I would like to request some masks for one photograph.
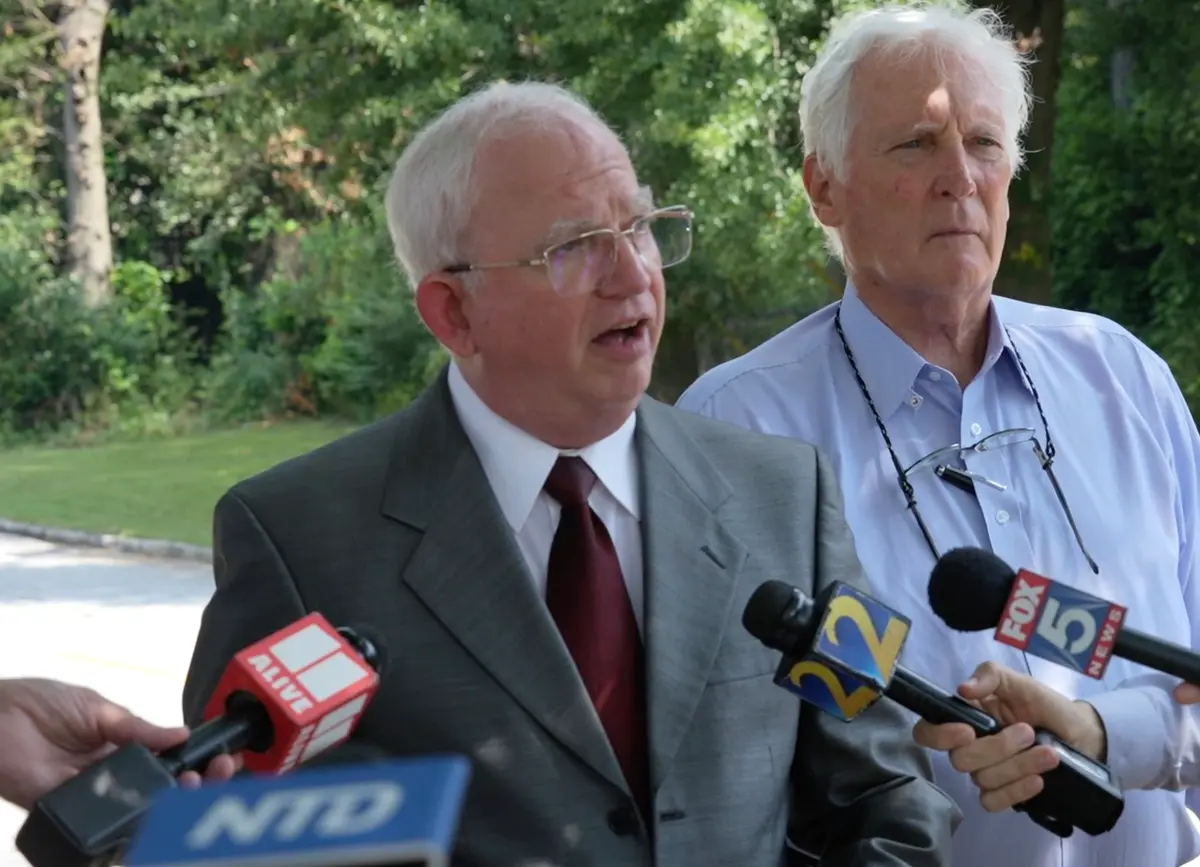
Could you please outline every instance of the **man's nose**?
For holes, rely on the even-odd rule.
[[[943,150],[941,169],[938,176],[936,192],[941,196],[957,199],[969,198],[975,194],[977,189],[973,174],[972,161],[962,141],[945,146]]]
[[[649,290],[652,284],[655,266],[647,263],[639,253],[632,238],[628,235],[622,235],[617,238],[616,259],[611,276],[600,288],[600,294],[610,297],[632,296]]]

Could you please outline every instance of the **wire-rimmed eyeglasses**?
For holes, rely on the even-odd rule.
[[[1094,573],[1099,574],[1098,565],[1087,550],[1063,491],[1052,467],[1054,457],[1044,449],[1036,437],[1034,429],[1022,427],[1003,430],[986,436],[969,446],[955,444],[934,450],[902,471],[902,480],[905,484],[909,507],[936,560],[941,555],[919,511],[909,476],[930,469],[942,480],[972,494],[977,483],[985,484],[1001,491],[1006,490],[1006,486],[971,470],[955,466],[950,462],[962,460],[970,451],[978,453],[1000,448],[1030,443],[1039,462],[1050,480],[1059,503],[1081,551]]]
[[[476,264],[457,264],[444,268],[447,273],[459,273],[518,267],[545,267],[552,287],[559,296],[567,297],[586,293],[604,285],[615,271],[619,253],[619,238],[629,239],[642,262],[652,268],[665,269],[681,263],[689,257],[692,247],[693,213],[684,206],[672,206],[653,211],[636,219],[624,230],[596,229],[547,248],[539,258]]]

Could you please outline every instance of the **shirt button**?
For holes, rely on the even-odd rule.
[[[937,382],[941,380],[941,372],[934,370],[929,372],[929,379],[932,381]]]
[[[919,408],[922,402],[922,398],[918,395],[910,395],[909,403],[912,408]]]
[[[981,435],[982,431],[982,426],[977,423],[973,423],[970,428],[971,433],[976,436]]]
[[[996,519],[999,524],[1005,524],[1010,520],[1010,515],[1007,511],[1002,509],[996,513]]]

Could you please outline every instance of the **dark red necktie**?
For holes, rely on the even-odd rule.
[[[590,695],[634,797],[649,823],[649,775],[642,643],[617,554],[607,529],[588,504],[588,497],[597,477],[581,458],[560,456],[546,481],[545,491],[562,505],[561,518],[552,545],[548,564],[547,603]]]

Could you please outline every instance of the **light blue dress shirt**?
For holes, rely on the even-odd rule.
[[[1042,403],[1057,452],[1054,469],[1099,575],[1093,573],[1080,551],[1049,481],[1029,443],[968,454],[966,468],[1006,487],[976,484],[976,497],[941,481],[929,469],[910,475],[920,511],[941,553],[963,544],[988,548],[1008,562],[1129,607],[1127,626],[1191,647],[1200,646],[1200,581],[1197,572],[1200,508],[1200,437],[1176,382],[1165,363],[1122,327],[1101,317],[993,298],[989,342],[982,370],[964,390],[947,370],[927,363],[869,310],[849,285],[842,300],[842,329],[903,466],[950,444],[970,445],[990,433],[1016,427],[1033,427],[1043,447],[1047,441],[1031,390],[1016,361],[1013,345],[1024,361]],[[968,776],[954,771],[943,753],[933,753],[937,783],[960,804],[965,818],[954,838],[954,863],[978,867],[1176,867],[1200,855],[1200,838],[1189,806],[1200,806],[1196,791],[1179,791],[1200,782],[1200,707],[1181,708],[1169,694],[1176,680],[1115,658],[1100,682],[994,641],[990,633],[953,633],[931,612],[926,592],[934,558],[905,504],[895,469],[835,332],[835,304],[816,312],[745,355],[707,371],[679,400],[680,407],[766,433],[799,438],[821,447],[836,465],[860,557],[878,598],[913,618],[903,664],[951,690],[989,659],[1031,675],[1068,696],[1093,703],[1108,733],[1108,763],[1126,790],[1126,811],[1113,831],[1094,839],[1080,832],[1063,841],[1018,812],[988,813],[979,805],[979,793]]]

